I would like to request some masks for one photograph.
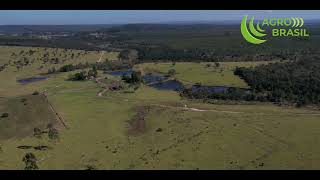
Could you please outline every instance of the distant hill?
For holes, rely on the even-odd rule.
[[[12,34],[16,34],[16,33],[20,34],[21,33],[25,33],[29,31],[38,32],[48,31],[51,32],[80,32],[91,31],[95,31],[102,28],[109,28],[117,25],[103,24],[105,25],[0,25],[0,33]]]

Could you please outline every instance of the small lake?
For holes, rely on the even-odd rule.
[[[168,80],[168,81],[157,83],[155,83],[148,86],[155,88],[159,90],[170,90],[177,91],[182,90],[183,86],[184,85],[180,82],[175,80]]]
[[[191,89],[194,93],[200,92],[215,93],[227,93],[230,88],[231,88],[233,87],[221,86],[207,86],[197,85],[193,85]],[[250,93],[251,91],[250,89],[244,88],[237,88],[235,89],[242,90],[246,93]]]
[[[18,83],[23,84],[27,84],[39,81],[46,80],[47,78],[48,77],[40,76],[38,77],[33,77],[21,79],[17,80]]]
[[[126,71],[116,71],[108,72],[108,74],[115,76],[121,76],[119,77],[125,76],[130,77],[133,71],[132,70],[128,70]]]
[[[146,74],[148,75],[144,75],[142,78],[144,82],[145,83],[147,84],[160,82],[165,80],[166,79],[163,75],[157,74]]]

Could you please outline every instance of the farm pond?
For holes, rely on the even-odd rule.
[[[37,77],[30,77],[16,80],[17,83],[25,85],[26,84],[27,84],[40,81],[48,79],[47,77],[43,76],[39,76]]]
[[[149,86],[159,90],[168,90],[179,91],[183,89],[183,85],[180,81],[176,80],[168,80],[168,78],[161,74],[157,73],[149,73],[141,77],[143,81],[143,82]],[[196,85],[192,85],[191,90],[195,93],[199,92],[216,93],[226,93],[231,88],[235,88],[243,91],[248,94],[252,91],[248,88],[229,87],[227,86],[210,86],[200,85],[194,84]],[[108,74],[115,76],[131,76],[131,75],[133,71],[131,70],[126,70],[124,71],[117,71],[109,72]]]

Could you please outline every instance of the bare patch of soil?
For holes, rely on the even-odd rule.
[[[150,106],[140,106],[135,108],[136,114],[132,117],[128,123],[129,123],[129,126],[128,135],[135,136],[137,136],[143,134],[147,131],[145,119],[149,112],[150,112],[151,108]]]

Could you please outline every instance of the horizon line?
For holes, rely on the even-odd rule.
[[[74,24],[70,23],[66,24],[0,24],[0,26],[69,26],[67,25],[73,26],[80,25],[78,26],[93,25],[121,25],[140,24],[166,24],[185,23],[198,24],[196,23],[203,24],[222,23],[229,22],[229,23],[237,21],[242,22],[237,19],[233,20],[200,20],[182,21],[170,21],[152,22],[141,22],[123,23],[94,23],[92,24],[88,23],[78,24],[80,23]],[[320,21],[320,17],[319,19],[306,19],[309,21]],[[264,20],[262,19],[255,19],[258,20]]]

